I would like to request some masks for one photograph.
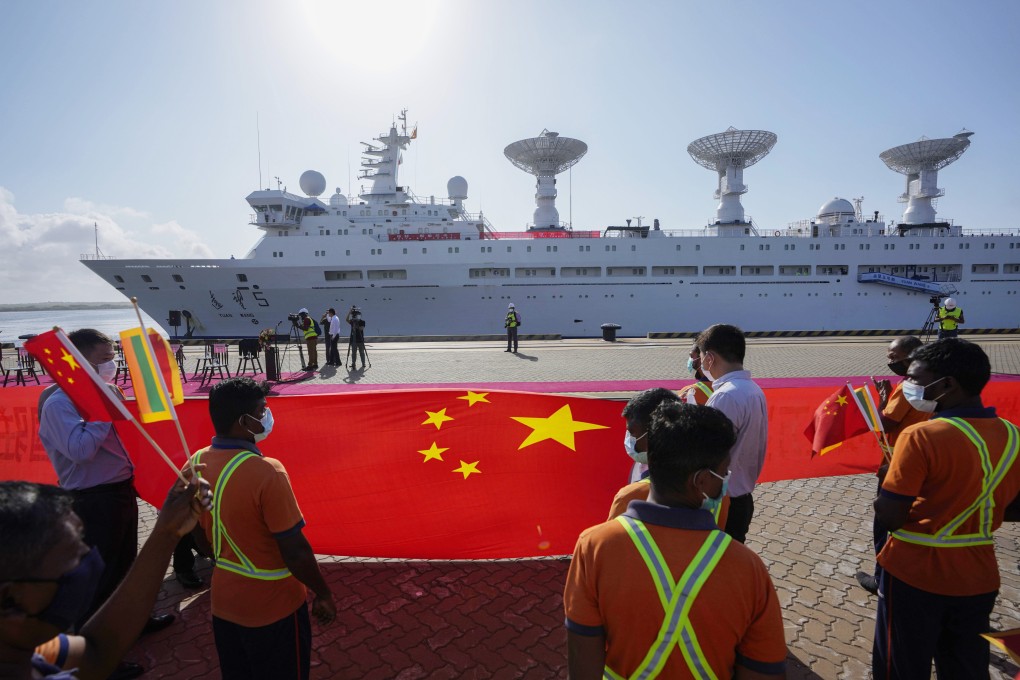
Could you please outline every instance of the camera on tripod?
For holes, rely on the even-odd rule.
[[[287,314],[287,318],[295,327],[301,321],[300,314],[297,313]]]
[[[938,294],[934,294],[929,298],[929,302],[936,307],[939,307],[940,305],[941,298],[946,296]]]

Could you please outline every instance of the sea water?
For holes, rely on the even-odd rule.
[[[0,312],[0,343],[13,343],[20,346],[23,342],[18,336],[30,334],[39,334],[58,326],[68,333],[79,328],[93,328],[102,332],[115,339],[120,331],[138,327],[138,318],[131,307],[120,309],[72,309],[8,312]],[[159,323],[143,312],[142,316],[147,328],[154,328],[166,337],[170,336]]]

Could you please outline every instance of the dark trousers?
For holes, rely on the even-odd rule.
[[[341,362],[339,355],[338,344],[339,346],[339,335],[327,335],[326,337],[327,347],[327,362],[332,364],[335,366],[339,366]]]
[[[753,495],[749,493],[741,496],[731,497],[727,520],[724,531],[735,540],[744,544],[754,511]]]
[[[306,338],[306,344],[308,352],[308,367],[313,368],[318,367],[317,348],[318,339],[317,335],[312,337]]]
[[[944,330],[940,329],[937,335],[937,339],[939,340],[947,338],[953,338],[958,337],[958,329],[948,330]]]
[[[332,358],[335,341],[333,337],[327,333],[324,336],[324,348],[326,361],[327,365],[332,363]]]
[[[884,546],[888,539],[888,529],[883,525],[879,521],[876,515],[873,520],[873,540],[876,558]],[[883,569],[876,559],[874,574],[876,581],[880,580]],[[878,482],[879,494],[881,490],[882,479]]]
[[[352,367],[357,365],[357,359],[359,352],[361,357],[362,367],[367,366],[366,355],[366,351],[364,341],[364,336],[351,335],[349,342],[349,349],[351,365]]]
[[[517,352],[518,350],[518,327],[507,327],[507,339],[508,343],[507,350]]]
[[[213,616],[213,632],[223,680],[308,680],[309,674],[311,636],[308,606],[305,602],[297,611],[276,622],[262,627],[245,627]]]
[[[989,631],[989,618],[998,592],[969,596],[948,596],[931,593],[912,587],[883,570],[880,580],[872,663],[874,680],[929,680],[933,658],[939,678],[964,678],[971,680],[989,677],[990,645],[979,635]]]
[[[96,593],[87,612],[78,623],[78,629],[106,601],[122,580],[136,557],[137,549],[138,510],[133,479],[122,482],[73,491],[73,508],[84,524],[84,543],[98,549],[105,565]]]
[[[173,553],[172,565],[175,572],[190,572],[194,570],[195,560],[195,553],[199,550],[193,536],[189,533],[180,539]]]

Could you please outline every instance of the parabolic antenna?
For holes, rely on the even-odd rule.
[[[740,130],[730,127],[726,131],[697,139],[688,146],[687,151],[699,165],[718,173],[719,183],[714,196],[720,200],[717,210],[717,223],[744,222],[744,213],[739,196],[747,191],[747,186],[743,184],[743,170],[753,165],[769,153],[778,140],[776,133],[760,130]]]
[[[586,144],[580,140],[564,137],[560,137],[558,133],[543,130],[538,137],[520,140],[509,145],[504,149],[505,156],[517,167],[537,177],[536,190],[536,210],[534,214],[534,227],[539,228],[559,227],[559,216],[555,206],[556,191],[555,184],[555,175],[568,169],[578,162],[586,153],[588,148]]]
[[[934,200],[945,194],[944,190],[937,187],[937,177],[938,171],[957,160],[969,147],[973,132],[963,131],[951,138],[929,139],[923,137],[919,141],[890,148],[880,154],[880,159],[893,171],[906,175],[906,190],[899,198],[900,202],[907,202],[908,206],[903,216],[903,224],[928,224],[935,223],[935,212]]]

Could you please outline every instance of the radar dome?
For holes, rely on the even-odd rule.
[[[340,188],[337,187],[334,194],[330,198],[329,203],[331,207],[335,208],[348,207],[348,202],[345,196],[341,192]]]
[[[836,197],[821,206],[818,211],[817,215],[818,219],[830,217],[854,217],[856,213],[854,208],[850,201]]]
[[[468,183],[462,176],[454,176],[447,182],[448,195],[451,200],[463,200],[467,199]]]
[[[300,177],[299,183],[302,190],[307,196],[316,197],[322,194],[326,188],[326,181],[323,175],[317,171],[313,170],[307,170]]]

